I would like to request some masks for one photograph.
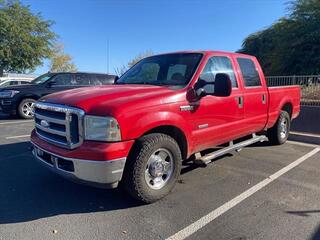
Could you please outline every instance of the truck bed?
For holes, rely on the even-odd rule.
[[[289,103],[292,107],[291,111],[291,115],[292,119],[296,118],[299,115],[300,111],[300,97],[301,93],[300,86],[296,85],[292,85],[294,86],[284,86],[272,87],[268,87],[269,99],[269,108],[268,112],[269,114],[268,118],[267,127],[268,128],[272,127],[278,118],[280,109],[287,103]]]

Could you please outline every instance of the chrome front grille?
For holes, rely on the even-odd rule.
[[[35,124],[35,128],[37,133],[39,137],[46,141],[58,146],[71,149],[75,148],[81,145],[83,141],[83,125],[84,111],[80,109],[63,105],[54,104],[41,102],[37,102],[34,107]]]

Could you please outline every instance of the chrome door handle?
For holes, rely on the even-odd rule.
[[[262,94],[262,104],[266,104],[266,95],[264,94]]]
[[[235,97],[237,101],[238,105],[239,108],[243,108],[243,97],[241,96],[237,97]]]

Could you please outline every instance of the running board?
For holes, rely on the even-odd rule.
[[[223,148],[214,152],[203,156],[199,153],[196,154],[196,158],[195,162],[198,163],[204,164],[206,165],[212,162],[212,160],[224,155],[233,151],[240,151],[242,148],[255,143],[259,142],[263,142],[267,140],[267,137],[264,135],[257,136],[256,134],[252,134],[252,138],[249,139],[235,144],[231,141],[229,142],[229,146]]]

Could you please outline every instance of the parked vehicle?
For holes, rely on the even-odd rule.
[[[31,80],[27,80],[13,79],[9,79],[7,80],[0,80],[0,88],[11,86],[19,85],[30,84]]]
[[[3,76],[0,77],[0,82],[7,80],[25,81],[27,81],[29,82],[33,80],[37,77],[39,76],[32,74],[27,74],[11,73],[4,73]]]
[[[253,143],[267,140],[266,135],[257,134],[265,130],[271,144],[283,144],[288,138],[291,120],[298,116],[300,109],[300,90],[298,86],[268,88],[261,68],[255,57],[241,54],[213,51],[202,51],[200,52],[182,52],[159,55],[146,58],[136,64],[111,86],[78,89],[49,95],[35,104],[35,128],[31,135],[34,156],[51,170],[67,178],[95,186],[113,188],[122,180],[126,190],[135,198],[146,203],[154,202],[168,194],[174,186],[179,176],[182,161],[191,160],[207,165],[215,158]],[[228,146],[206,154],[202,151],[230,142]],[[237,140],[248,135],[252,136],[243,140]]]
[[[49,73],[42,75],[35,79],[29,85],[12,86],[4,88],[0,88],[0,111],[9,114],[14,114],[18,113],[20,117],[25,119],[29,119],[33,118],[33,113],[32,108],[34,103],[40,98],[46,95],[57,92],[70,89],[94,85],[98,85],[113,84],[117,76],[105,74],[91,73],[78,72],[74,73],[66,72],[62,72],[58,73]]]

